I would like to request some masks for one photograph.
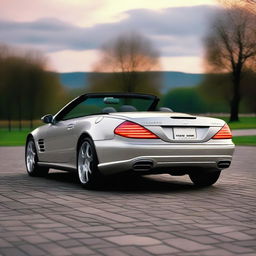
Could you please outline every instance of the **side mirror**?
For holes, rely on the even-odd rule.
[[[45,124],[52,123],[53,123],[53,115],[49,114],[46,115],[41,118],[42,122],[47,123]]]

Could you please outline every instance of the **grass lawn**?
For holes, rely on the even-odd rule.
[[[234,122],[228,123],[229,127],[233,130],[234,129],[256,129],[256,117],[240,117],[240,121],[236,122]],[[218,118],[222,119],[227,122],[229,121],[229,117],[225,117],[217,116],[215,117]]]
[[[22,131],[14,130],[10,132],[5,130],[0,130],[0,146],[18,146],[25,145],[25,143],[26,137],[29,132],[28,128],[27,130]]]
[[[0,130],[0,146],[20,146],[25,145],[25,143],[26,137],[29,132],[29,130],[19,131],[16,130],[9,132],[5,130]],[[256,136],[236,136],[238,137],[233,137],[233,142],[237,145],[241,145],[256,146]]]
[[[252,146],[256,146],[256,136],[236,136],[238,137],[233,137],[233,139],[232,139],[236,146],[237,145]]]
[[[15,130],[15,128],[10,132],[5,128],[6,129],[1,128],[3,129],[0,129],[0,146],[18,146],[25,145],[25,141],[26,137],[30,130],[27,128],[21,131],[20,131],[16,128]],[[231,129],[256,129],[256,117],[240,117],[240,121],[238,122],[228,123]],[[256,147],[256,136],[240,136],[238,137],[234,137],[233,140],[236,145],[255,145]],[[228,122],[229,118],[227,117],[215,116],[218,118],[222,119],[227,122]],[[4,127],[6,126],[1,126]]]

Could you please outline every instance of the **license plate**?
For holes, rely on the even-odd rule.
[[[173,128],[174,139],[177,140],[191,140],[196,139],[196,129],[194,128]]]

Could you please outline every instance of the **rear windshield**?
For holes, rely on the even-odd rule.
[[[83,116],[103,113],[107,114],[117,112],[129,112],[144,111],[148,111],[151,107],[154,102],[154,98],[146,98],[118,96],[101,96],[97,97],[87,98],[77,104],[63,115],[60,119],[64,120],[81,117]]]

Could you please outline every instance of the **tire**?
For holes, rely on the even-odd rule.
[[[98,160],[96,151],[93,143],[91,139],[87,138],[84,138],[80,143],[78,148],[77,157],[77,168],[78,176],[80,183],[84,188],[88,189],[92,189],[99,185],[100,180],[101,176],[98,169]]]
[[[48,174],[49,170],[49,168],[38,166],[38,158],[35,143],[32,137],[27,140],[25,152],[25,163],[27,171],[27,173],[31,176],[36,177],[40,177],[45,176]]]
[[[189,175],[190,178],[193,183],[197,186],[203,187],[210,186],[217,182],[217,181],[219,177],[221,172],[220,170],[215,170],[216,169],[212,170],[199,172],[191,172]]]

